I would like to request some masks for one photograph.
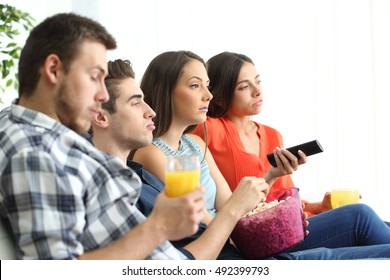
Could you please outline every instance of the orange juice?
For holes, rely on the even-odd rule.
[[[192,191],[200,186],[200,170],[185,170],[183,171],[170,171],[166,172],[165,177],[166,192],[169,197],[174,197],[182,195],[188,193]]]
[[[359,199],[359,191],[356,189],[333,189],[331,193],[331,200],[332,208],[335,208],[349,204],[358,203]]]

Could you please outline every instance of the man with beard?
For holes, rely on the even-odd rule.
[[[20,259],[186,259],[185,255],[174,248],[168,240],[180,239],[197,231],[199,223],[205,215],[203,195],[204,189],[199,189],[185,196],[172,199],[163,194],[158,197],[155,210],[147,219],[135,206],[141,190],[140,178],[118,159],[101,152],[80,135],[88,132],[92,119],[101,112],[101,103],[107,102],[109,98],[104,82],[107,71],[107,51],[116,48],[116,41],[100,24],[90,19],[71,13],[61,13],[48,18],[34,28],[29,36],[21,53],[19,64],[19,98],[0,113],[0,215],[11,231],[16,247],[16,257]]]

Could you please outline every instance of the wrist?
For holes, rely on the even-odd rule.
[[[218,210],[217,215],[218,216],[233,222],[235,225],[241,217],[246,214],[245,210],[241,210],[243,209],[239,205],[235,207],[234,203],[232,206],[232,208],[229,204],[229,202],[227,202],[222,208]]]
[[[151,215],[141,224],[143,228],[144,234],[149,235],[152,240],[153,240],[155,244],[159,244],[163,242],[164,241],[169,239],[169,236],[167,228],[164,222],[157,218],[152,215]]]
[[[312,214],[317,214],[321,213],[321,203],[317,202],[313,203],[307,202],[301,202],[304,203],[304,211],[314,213]]]
[[[264,179],[269,186],[270,188],[274,182],[275,182],[278,177],[273,175],[271,169],[269,169],[264,176]]]

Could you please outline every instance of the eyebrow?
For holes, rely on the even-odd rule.
[[[203,81],[203,79],[197,76],[193,76],[188,79],[188,80],[195,79],[200,80],[198,81]],[[209,79],[206,81],[204,82],[208,83],[211,81]]]
[[[247,79],[237,82],[237,86],[238,85],[245,82],[250,82],[248,81],[250,80]],[[260,77],[260,76],[258,73],[255,77],[255,79],[261,78]]]
[[[94,69],[96,69],[100,71],[104,76],[105,78],[108,74],[108,71],[107,71],[102,67],[98,65],[95,66],[91,68]]]
[[[128,98],[128,102],[129,101],[133,99],[139,99],[137,98],[142,99],[143,97],[143,95],[141,94],[136,94],[131,96]]]

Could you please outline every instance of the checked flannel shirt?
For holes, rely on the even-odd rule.
[[[118,159],[101,152],[83,137],[51,118],[41,113],[27,109],[14,103],[0,112],[0,215],[11,227],[17,247],[17,259],[74,259],[85,252],[105,246],[124,235],[138,224],[146,218],[135,206],[141,191],[141,183],[138,176]],[[186,257],[166,241],[150,253],[147,259],[182,259]]]

